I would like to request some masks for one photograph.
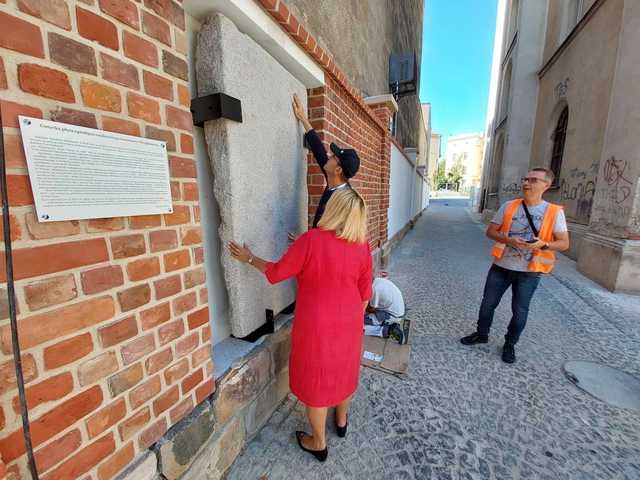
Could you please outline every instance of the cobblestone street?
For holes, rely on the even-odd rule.
[[[633,375],[640,376],[640,298],[611,294],[576,272],[575,263],[562,255],[553,274],[544,278],[532,303],[528,325],[516,349],[517,363],[508,366],[500,360],[502,341],[510,315],[510,290],[496,313],[489,345],[462,347],[458,338],[473,331],[486,272],[490,264],[489,241],[483,234],[484,226],[469,214],[462,200],[435,200],[393,254],[388,276],[402,289],[414,327],[409,375],[402,378],[362,368],[360,386],[350,414],[349,434],[342,440],[335,435],[331,411],[328,422],[329,459],[323,465],[296,447],[294,430],[307,429],[302,406],[291,395],[236,461],[227,478],[236,480],[269,479],[443,479],[636,480],[640,478],[640,412],[611,407],[576,388],[563,374],[562,365],[569,360],[589,360],[620,368]]]

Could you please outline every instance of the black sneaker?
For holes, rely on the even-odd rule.
[[[460,342],[465,345],[484,344],[488,343],[488,335],[482,335],[476,332],[460,339]]]
[[[505,343],[504,348],[503,346],[502,358],[503,362],[510,364],[514,363],[516,359],[514,345]]]
[[[389,337],[395,340],[400,344],[403,344],[404,338],[404,333],[402,329],[397,323],[394,323],[390,325],[388,333],[389,333]]]

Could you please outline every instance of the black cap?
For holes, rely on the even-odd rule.
[[[353,177],[357,174],[360,164],[360,160],[355,150],[353,149],[342,149],[332,142],[330,145],[331,150],[337,158],[346,178],[348,179]]]

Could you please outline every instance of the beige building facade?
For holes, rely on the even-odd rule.
[[[567,217],[572,244],[568,255],[576,260],[579,270],[610,290],[640,293],[640,139],[640,65],[636,48],[640,43],[640,2],[633,0],[569,0],[565,1],[507,0],[500,72],[495,119],[488,127],[494,137],[486,152],[482,207],[487,218],[501,203],[520,194],[519,178],[530,168],[540,166],[551,168],[557,176],[555,184],[545,197],[549,201],[562,204]],[[529,91],[524,102],[520,95],[525,89]]]
[[[442,135],[438,133],[432,132],[431,135],[429,155],[428,176],[431,180],[433,182],[437,174],[438,163],[442,155]]]
[[[471,188],[480,186],[482,171],[482,163],[484,147],[484,135],[481,133],[473,133],[469,134],[463,134],[449,137],[447,141],[447,149],[445,171],[448,174],[457,167],[462,167],[462,180],[460,186],[460,191],[467,191]]]

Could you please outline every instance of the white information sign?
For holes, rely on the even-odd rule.
[[[19,121],[38,218],[40,222],[160,214],[173,212],[166,142],[21,116]]]

